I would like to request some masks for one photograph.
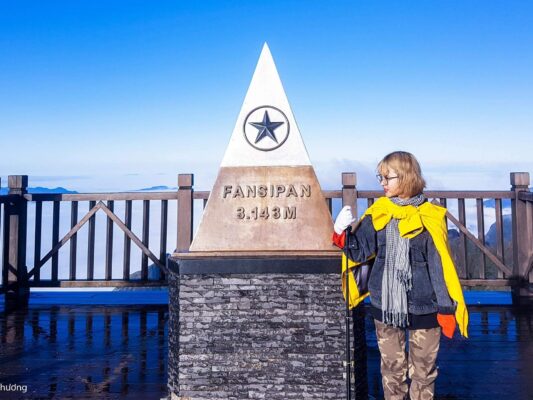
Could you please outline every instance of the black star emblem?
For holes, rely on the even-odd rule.
[[[265,111],[264,116],[262,122],[248,122],[252,125],[259,130],[259,131],[254,143],[256,144],[264,138],[268,136],[277,143],[279,143],[275,135],[274,130],[281,126],[285,122],[271,122],[267,111]]]

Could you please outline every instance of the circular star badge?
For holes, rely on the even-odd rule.
[[[266,151],[270,151],[278,148],[284,144],[288,137],[290,128],[288,119],[284,113],[276,107],[270,106],[262,106],[254,109],[249,113],[245,119],[243,129],[245,138],[248,143],[257,150]]]

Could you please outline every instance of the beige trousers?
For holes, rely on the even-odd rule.
[[[381,368],[383,389],[386,400],[406,400],[408,392],[411,400],[429,400],[434,398],[434,386],[437,375],[436,360],[440,342],[441,328],[409,330],[409,354],[406,356],[406,330],[392,327],[375,320],[376,332],[378,344],[381,355]],[[408,386],[407,376],[411,381],[410,389]]]

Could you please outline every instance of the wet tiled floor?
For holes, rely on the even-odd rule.
[[[26,310],[0,314],[0,399],[159,399],[167,396],[167,335],[168,307],[164,304],[130,305],[54,305],[35,302]],[[470,306],[470,339],[442,339],[438,362],[440,374],[437,383],[437,399],[533,399],[533,311],[529,308],[518,308],[507,305],[495,306]],[[367,317],[369,387],[372,398],[381,398],[379,356],[372,321]]]

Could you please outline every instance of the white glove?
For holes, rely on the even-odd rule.
[[[334,231],[339,235],[343,233],[349,225],[351,225],[355,220],[354,216],[352,214],[351,208],[350,206],[346,206],[342,208],[342,209],[339,213],[335,221],[334,227]]]

